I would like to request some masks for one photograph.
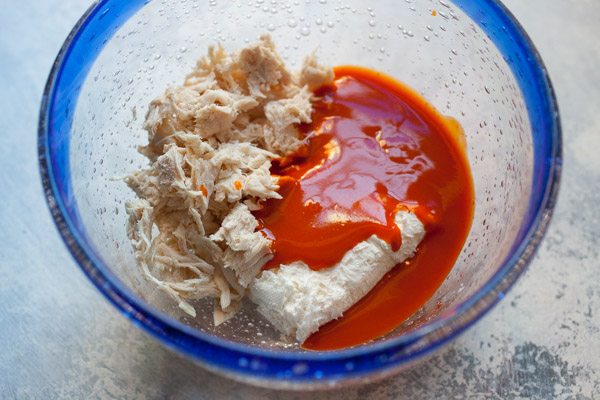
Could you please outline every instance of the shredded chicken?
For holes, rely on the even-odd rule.
[[[148,132],[149,143],[139,151],[149,158],[149,167],[131,174],[125,180],[139,198],[127,203],[128,235],[132,241],[137,261],[145,277],[174,299],[182,310],[192,316],[197,315],[191,301],[206,297],[215,298],[214,319],[216,326],[232,317],[238,309],[248,287],[271,256],[270,241],[257,231],[258,222],[250,211],[260,208],[263,201],[272,198],[279,198],[277,178],[270,175],[271,161],[297,149],[301,142],[297,128],[298,124],[311,122],[312,90],[333,81],[333,71],[317,64],[314,55],[308,56],[300,73],[292,74],[287,70],[270,37],[262,36],[258,43],[229,54],[220,46],[210,47],[207,56],[200,60],[181,86],[168,88],[162,96],[152,101],[146,116],[145,128]]]

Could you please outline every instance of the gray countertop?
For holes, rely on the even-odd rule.
[[[37,113],[43,86],[55,56],[66,35],[87,6],[87,0],[57,0],[10,2],[3,0],[0,15],[0,130],[3,143],[0,150],[0,399],[99,398],[103,399],[290,398],[300,399],[338,397],[346,399],[484,398],[501,399],[600,398],[600,267],[599,262],[600,224],[600,59],[600,2],[596,0],[506,0],[507,4],[529,32],[545,60],[557,91],[563,119],[565,164],[561,192],[554,220],[534,262],[509,295],[473,328],[428,361],[386,381],[341,391],[310,394],[268,391],[225,380],[168,351],[142,333],[116,311],[84,277],[62,243],[47,210],[38,173],[36,146]]]

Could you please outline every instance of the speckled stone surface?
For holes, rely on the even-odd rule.
[[[598,248],[600,233],[600,93],[600,3],[596,0],[506,0],[507,4],[529,32],[545,60],[557,91],[563,119],[565,164],[560,197],[552,225],[533,264],[509,295],[473,328],[434,357],[396,377],[370,385],[340,391],[307,394],[269,391],[235,383],[214,375],[163,348],[133,326],[103,299],[77,268],[57,234],[46,207],[37,170],[36,143],[37,110],[45,79],[63,39],[87,6],[85,0],[49,0],[33,2],[0,2],[0,98],[2,143],[0,157],[0,399],[98,398],[103,399],[214,399],[218,398],[271,399],[295,398],[396,399],[486,398],[505,399],[600,398],[600,272]]]

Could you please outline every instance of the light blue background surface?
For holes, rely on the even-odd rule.
[[[166,398],[184,399],[207,398],[314,398],[315,394],[294,394],[256,389],[220,378],[167,351],[135,328],[102,298],[78,269],[59,238],[44,201],[37,166],[37,114],[43,86],[55,56],[72,26],[89,4],[84,0],[55,0],[12,2],[0,0],[0,176],[0,398],[112,398],[125,399]],[[600,397],[600,271],[598,249],[600,228],[600,47],[597,40],[600,29],[600,3],[596,0],[565,2],[558,0],[511,0],[505,2],[528,30],[547,64],[557,92],[563,118],[565,159],[562,189],[554,221],[535,261],[507,298],[482,321],[439,354],[415,368],[387,381],[338,393],[319,393],[317,398],[509,398]]]

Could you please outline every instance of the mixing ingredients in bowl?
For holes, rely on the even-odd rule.
[[[259,42],[230,55],[221,47],[210,47],[207,57],[200,60],[181,86],[173,87],[151,103],[145,122],[150,142],[140,150],[151,160],[148,168],[131,174],[126,180],[139,198],[127,204],[128,230],[139,265],[147,278],[171,296],[188,315],[197,315],[192,301],[207,297],[215,298],[214,321],[217,326],[235,315],[245,297],[255,303],[259,312],[286,337],[296,340],[308,349],[327,350],[357,345],[394,330],[430,298],[452,268],[468,235],[473,213],[474,195],[461,127],[454,120],[442,116],[420,96],[384,74],[358,67],[325,68],[310,54],[299,73],[288,72],[270,37],[264,35]]]

